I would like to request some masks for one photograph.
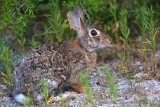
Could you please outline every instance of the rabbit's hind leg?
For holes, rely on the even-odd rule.
[[[71,85],[71,86],[76,92],[69,92],[62,93],[62,94],[55,97],[56,96],[52,96],[48,98],[47,104],[55,102],[62,102],[68,100],[72,98],[76,98],[78,94],[76,93],[77,92],[81,93],[86,93],[86,89],[82,86],[81,82],[78,82]]]
[[[78,82],[77,82],[71,85],[72,88],[77,92],[82,93],[86,93],[86,89],[85,89],[80,81]]]

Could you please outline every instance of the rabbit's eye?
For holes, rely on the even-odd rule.
[[[91,32],[90,32],[92,36],[96,36],[97,35],[97,31],[95,30],[91,30]]]

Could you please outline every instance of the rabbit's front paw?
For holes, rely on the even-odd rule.
[[[77,93],[75,92],[66,92],[58,96],[55,96],[57,97],[52,96],[48,99],[47,104],[55,102],[62,102],[68,100],[72,98],[72,99],[77,97]]]

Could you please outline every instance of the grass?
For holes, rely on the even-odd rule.
[[[108,70],[105,66],[104,68],[103,66],[102,71],[106,76],[107,85],[106,83],[106,85],[109,90],[109,93],[108,93],[113,102],[115,102],[116,103],[118,99],[117,90],[117,85],[115,83],[113,75],[113,72]]]
[[[31,98],[30,97],[26,97],[26,98],[25,102],[24,107],[34,107],[34,104]]]
[[[148,100],[146,96],[142,97],[140,104],[141,102],[142,104],[142,105],[146,107],[148,103]]]
[[[140,7],[142,8],[137,8],[135,12],[136,15],[135,20],[135,21],[138,25],[140,29],[140,33],[142,38],[140,45],[141,45],[140,49],[137,50],[142,54],[145,64],[144,69],[145,69],[144,72],[148,72],[148,67],[147,69],[148,65],[148,53],[150,50],[148,47],[148,42],[146,42],[147,34],[148,25],[147,10],[145,7]]]
[[[39,41],[35,40],[35,38],[33,36],[32,38],[29,42],[29,43],[33,48],[37,47],[40,43]]]
[[[67,22],[66,18],[63,17],[60,12],[59,1],[60,0],[51,0],[49,6],[49,13],[47,14],[45,14],[45,16],[48,20],[48,25],[49,26],[45,27],[45,32],[42,34],[45,35],[47,39],[53,42],[54,41],[62,42],[64,39],[64,32],[67,31],[65,30],[69,28],[67,23],[65,22]]]
[[[33,13],[34,5],[30,0],[25,0],[23,3],[15,1],[16,0],[7,1],[9,0],[4,0],[3,3],[2,7],[1,8],[2,10],[1,11],[3,15],[2,16],[2,26],[0,28],[3,28],[0,30],[5,30],[3,29],[8,28],[12,29],[12,33],[16,36],[13,36],[13,40],[14,39],[17,44],[18,42],[18,46],[21,51],[24,51],[24,49],[23,49],[26,42],[26,38],[24,36],[25,31],[26,33],[25,29],[27,25],[26,24],[28,20],[33,18],[34,16],[34,11]]]
[[[7,37],[4,36],[6,35],[1,35],[0,42],[0,76],[1,76],[4,83],[7,84],[8,88],[10,88],[14,85],[13,84],[12,69],[13,65],[21,56],[21,55],[13,51],[12,49],[8,44]]]
[[[149,106],[151,107],[155,107],[155,103],[156,102],[152,101],[150,103],[149,101]]]
[[[124,52],[121,52],[117,53],[117,54],[121,61],[120,63],[121,65],[121,69],[122,73],[127,73],[128,71],[128,67],[126,63],[126,61],[127,57],[129,62],[130,60],[130,56],[131,58],[130,53],[131,55],[130,48],[129,40],[130,34],[130,28],[129,30],[127,23],[128,25],[127,21],[127,17],[128,11],[124,9],[123,8],[120,12],[120,31],[122,35],[121,39],[124,44],[125,48]]]
[[[128,67],[126,63],[126,53],[124,52],[121,52],[117,53],[117,54],[120,60],[120,66],[122,74],[124,74],[128,73],[128,71],[127,67]]]
[[[130,30],[127,25],[127,17],[128,11],[124,9],[123,8],[120,12],[120,30],[122,34],[121,40],[122,40],[125,46],[127,53],[128,57],[130,53],[130,49],[129,40]]]
[[[89,85],[88,78],[87,74],[83,73],[80,74],[80,79],[84,87],[85,87],[88,98],[88,101],[92,102],[93,100],[92,90],[91,89]]]
[[[42,79],[41,81],[40,79],[41,88],[40,92],[41,94],[44,98],[45,104],[47,104],[48,96],[49,96],[48,93],[48,85],[44,79]]]
[[[144,62],[145,62],[143,68],[145,73],[148,73],[148,65],[150,62],[148,61],[152,60],[153,66],[153,70],[156,74],[157,68],[157,64],[155,55],[156,53],[156,43],[157,33],[158,31],[156,26],[157,22],[158,21],[153,18],[155,11],[151,8],[142,7],[140,8],[136,8],[136,10],[134,12],[135,17],[135,21],[134,21],[138,26],[140,30],[140,34],[142,39],[139,44],[137,49],[139,53],[143,56]],[[121,35],[122,33],[121,39],[126,49],[123,51],[118,53],[118,57],[119,57],[121,61],[121,65],[120,65],[122,69],[122,72],[126,72],[126,71],[128,67],[124,62],[132,62],[132,59],[129,59],[132,57],[131,48],[131,46],[133,45],[129,44],[130,30],[128,27],[127,18],[128,11],[124,9],[123,8],[120,12],[120,29]],[[125,53],[126,50],[126,55]]]
[[[0,66],[1,64],[0,69],[0,73],[2,77],[3,82],[7,84],[10,89],[13,84],[12,71],[11,72],[12,63],[12,59],[13,53],[12,49],[9,48],[9,46],[7,46],[7,38],[5,36],[1,36],[0,43]]]
[[[142,8],[136,8],[135,13],[135,21],[133,22],[137,23],[140,29],[140,34],[142,37],[142,42],[144,42],[146,37],[147,31],[147,27],[148,27],[147,23],[148,23],[147,15],[147,11],[145,7],[140,7]]]
[[[109,10],[112,15],[112,16],[114,20],[115,28],[114,32],[113,32],[115,36],[114,37],[115,39],[118,35],[119,25],[119,23],[117,15],[118,7],[117,0],[112,0],[112,2],[111,0],[109,4],[110,6]]]
[[[147,13],[147,14],[149,18],[147,19],[149,19],[148,24],[149,33],[151,37],[151,40],[147,39],[148,42],[150,46],[152,51],[150,52],[152,52],[153,60],[154,67],[152,68],[154,68],[154,72],[157,72],[157,66],[156,55],[155,57],[156,53],[156,39],[158,31],[158,28],[156,28],[156,25],[158,21],[154,19],[154,16],[155,12],[152,8],[148,8],[150,9],[146,9],[148,10]]]
[[[5,72],[1,72],[2,76],[2,80],[7,84],[10,86],[14,83],[12,83],[13,81],[11,69],[11,58],[10,58],[12,53],[13,53],[7,46],[3,46],[1,51],[2,53],[0,55],[0,59],[3,63],[3,66],[5,70]]]
[[[156,38],[158,30],[156,27],[157,22],[158,21],[153,18],[155,17],[153,17],[155,12],[154,11],[152,8],[147,8],[143,7],[141,8],[136,10],[136,14],[137,14],[136,18],[136,22],[138,25],[140,29],[141,37],[142,35],[142,40],[141,45],[142,45],[141,49],[138,49],[141,54],[143,55],[146,67],[145,65],[145,68],[149,68],[148,67],[148,54],[151,53],[153,58],[151,58],[153,61],[153,68],[155,73],[157,70],[157,64],[155,55],[156,53]],[[150,38],[147,37],[148,33],[150,36]],[[146,69],[147,71],[145,72],[148,72],[148,70]]]

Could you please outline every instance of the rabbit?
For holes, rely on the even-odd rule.
[[[90,25],[84,24],[84,17],[83,8],[79,5],[75,5],[75,7],[74,11],[70,11],[67,13],[67,17],[69,22],[70,27],[74,29],[77,33],[75,40],[65,41],[60,43],[56,42],[52,43],[48,43],[41,45],[40,44],[37,48],[33,49],[20,60],[15,64],[13,72],[14,84],[12,94],[16,102],[21,103],[19,104],[24,104],[27,95],[31,96],[32,97],[34,101],[40,101],[44,99],[43,96],[40,91],[42,87],[40,82],[43,78],[48,86],[48,94],[49,96],[53,96],[57,93],[55,93],[60,87],[67,86],[71,87],[75,92],[84,93],[86,92],[85,88],[82,85],[79,79],[80,73],[84,73],[90,74],[93,69],[94,69],[96,62],[96,50],[100,48],[103,48],[107,46],[111,46],[111,42],[110,37],[97,27],[93,25]]]

